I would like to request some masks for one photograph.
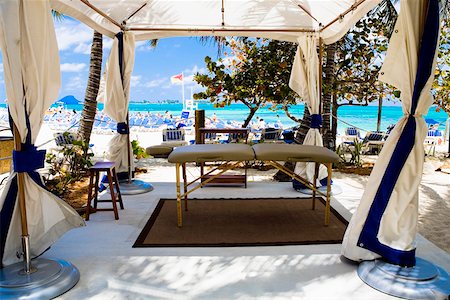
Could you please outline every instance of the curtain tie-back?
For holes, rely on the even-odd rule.
[[[129,133],[129,129],[127,124],[125,122],[121,122],[117,124],[117,132],[120,134],[127,134]]]
[[[311,117],[311,126],[309,127],[319,129],[322,125],[322,116],[319,114],[312,114]]]
[[[44,164],[46,152],[45,150],[37,150],[37,147],[31,144],[22,144],[22,150],[20,151],[13,150],[13,167],[15,172],[32,172],[36,170],[44,167]]]

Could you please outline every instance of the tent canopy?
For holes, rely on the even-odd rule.
[[[51,0],[52,8],[60,13],[74,17],[106,36],[112,37],[120,31],[129,31],[134,33],[137,41],[158,38],[178,36],[244,36],[270,38],[287,41],[296,42],[298,37],[305,34],[318,33],[323,37],[325,44],[331,44],[340,39],[349,29],[353,25],[382,0],[261,0],[257,1],[239,0],[196,0],[192,1],[162,0]]]

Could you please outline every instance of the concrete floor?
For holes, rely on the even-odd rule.
[[[64,259],[73,263],[80,270],[81,278],[77,285],[58,299],[395,299],[368,286],[360,280],[356,272],[357,266],[341,260],[340,253],[341,245],[319,245],[297,246],[209,248],[131,248],[134,242],[144,226],[160,198],[175,197],[175,186],[174,182],[154,181],[165,179],[147,175],[147,179],[156,187],[152,192],[134,196],[124,196],[125,210],[119,212],[121,220],[115,221],[112,212],[101,212],[93,214],[86,227],[69,231],[42,256],[53,259]],[[193,194],[191,198],[287,197],[298,197],[299,193],[293,190],[290,183],[250,182],[247,189],[239,187],[211,187],[200,189]],[[350,217],[362,193],[362,188],[337,179],[334,183],[346,191],[334,197],[331,205],[346,218]],[[450,255],[418,235],[417,256],[430,260],[450,272]]]

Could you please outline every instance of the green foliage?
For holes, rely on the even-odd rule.
[[[336,152],[340,158],[340,162],[338,163],[338,167],[350,166],[354,166],[359,168],[363,165],[361,157],[363,144],[362,142],[355,139],[354,143],[353,145],[341,144],[337,147]]]
[[[339,105],[367,105],[371,102],[385,98],[389,95],[392,97],[399,97],[399,92],[394,90],[394,88],[378,81],[378,74],[383,62],[388,46],[389,40],[393,27],[389,26],[395,22],[396,14],[394,7],[387,1],[379,8],[375,9],[357,23],[338,44],[336,55],[335,82],[331,85],[323,88],[327,91],[330,87],[339,101]]]
[[[133,153],[137,159],[144,158],[148,157],[148,154],[146,152],[145,148],[144,148],[140,146],[138,141],[137,140],[133,140],[132,143],[131,141]]]
[[[62,196],[68,189],[70,184],[81,180],[86,174],[88,169],[93,165],[91,159],[94,154],[89,152],[89,145],[85,142],[81,140],[73,140],[72,144],[66,144],[56,151],[56,153],[53,152],[46,155],[46,163],[50,165],[49,172],[51,176],[45,180],[45,184],[51,192],[58,196]],[[65,132],[64,134],[67,139],[69,133]]]
[[[207,89],[203,92],[194,94],[194,99],[209,99],[217,107],[223,107],[235,102],[241,102],[249,108],[250,112],[243,126],[247,126],[255,112],[261,107],[271,104],[271,108],[276,109],[277,104],[295,103],[296,95],[288,86],[296,45],[292,43],[270,40],[242,38],[238,41],[224,41],[231,50],[230,54],[224,53],[225,58],[214,61],[209,57],[205,57],[208,74],[202,74],[198,73],[194,76],[194,80]]]
[[[434,97],[435,102],[438,106],[438,110],[440,108],[450,114],[450,20],[448,16],[441,21],[441,29],[439,49],[438,53],[437,62],[437,66],[435,72],[435,79],[433,83],[432,90]]]

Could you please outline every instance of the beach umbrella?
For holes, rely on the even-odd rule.
[[[320,114],[321,99],[320,94],[321,94],[319,66],[320,62],[317,54],[318,36],[303,36],[298,39],[298,46],[293,65],[289,85],[301,98],[306,104],[311,115],[311,126],[306,135],[303,144],[308,145],[323,146],[323,139],[320,130],[322,122],[322,118]],[[298,162],[295,167],[295,173],[305,178],[310,182],[314,182],[315,167],[315,163],[310,163]],[[326,168],[322,164],[319,168],[316,185],[321,186],[320,180],[328,177]],[[302,186],[302,183],[294,182],[294,186]]]
[[[21,283],[28,282],[29,286],[36,282],[31,278],[21,276],[19,272],[10,272],[23,259],[17,257],[17,253],[23,253],[25,263],[23,270],[27,276],[32,269],[30,258],[39,256],[69,229],[85,225],[76,211],[63,201],[46,190],[36,170],[44,166],[45,151],[39,150],[34,146],[44,115],[48,108],[56,99],[60,85],[59,55],[50,7],[48,1],[34,1],[12,0],[0,2],[0,43],[3,59],[5,83],[10,120],[15,142],[15,149],[13,153],[13,170],[0,197],[0,260],[1,264],[0,285],[3,291],[12,284],[14,290],[20,289]],[[33,263],[43,283],[46,267],[41,265],[38,260]]]

